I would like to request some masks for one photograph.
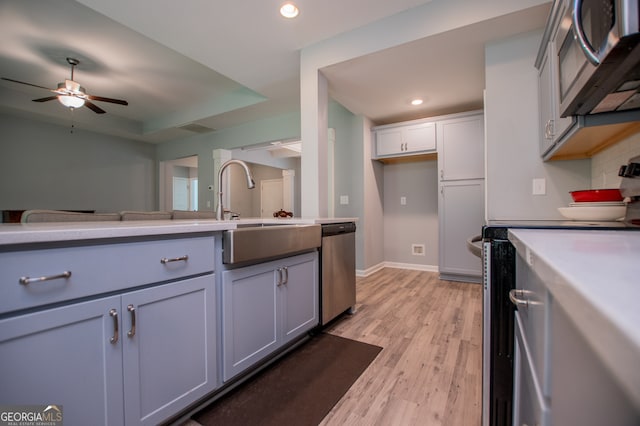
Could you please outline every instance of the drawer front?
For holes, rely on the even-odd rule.
[[[543,395],[537,377],[537,370],[530,356],[531,354],[527,339],[523,334],[522,327],[522,323],[517,312],[515,314],[515,350],[514,373],[514,396],[513,425],[532,425],[543,426],[550,425],[550,408],[545,397]]]
[[[0,253],[0,313],[3,313],[105,293],[158,282],[166,281],[213,271],[215,262],[214,239],[212,235],[200,237],[133,242],[127,243],[109,244],[7,252]],[[20,282],[22,277],[34,278],[58,276],[70,271],[70,276],[41,281],[33,280],[25,284]]]
[[[518,255],[516,261],[516,297],[527,302],[526,306],[519,303],[517,310],[523,335],[526,336],[531,353],[531,360],[535,367],[538,381],[545,396],[550,395],[549,341],[550,337],[548,332],[550,300],[547,289],[540,279],[529,266],[524,258]]]

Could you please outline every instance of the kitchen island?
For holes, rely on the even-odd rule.
[[[323,224],[347,222],[356,222],[358,218],[248,218],[246,219],[219,221],[214,219],[192,220],[186,219],[172,220],[86,222],[15,223],[9,224],[0,224],[0,246],[29,243],[43,243],[110,238],[123,238],[193,233],[222,231],[250,225],[286,225]]]
[[[516,351],[514,373],[514,418],[518,424],[636,424],[640,418],[640,343],[640,310],[636,304],[640,296],[639,276],[640,234],[636,232],[588,230],[511,229],[508,237],[517,249],[517,285],[510,295],[516,306]]]
[[[5,384],[0,391],[2,404],[62,404],[67,424],[159,424],[215,396],[306,337],[307,333],[318,325],[318,270],[319,224],[354,221],[347,218],[323,219],[251,219],[227,221],[203,220],[9,224],[0,226],[0,374]],[[315,246],[250,265],[226,265],[222,259],[223,231],[246,227],[292,225],[317,228],[318,242]]]

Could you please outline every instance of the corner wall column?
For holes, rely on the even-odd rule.
[[[328,139],[328,84],[326,79],[313,64],[305,66],[303,59],[301,66],[301,132],[302,146],[301,169],[301,217],[326,217],[328,213],[328,165],[327,161]]]

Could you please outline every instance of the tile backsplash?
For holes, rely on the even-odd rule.
[[[640,133],[637,133],[595,155],[591,159],[591,181],[592,189],[619,188],[622,179],[618,175],[618,171],[621,165],[626,164],[631,157],[640,156]]]

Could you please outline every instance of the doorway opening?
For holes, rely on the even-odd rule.
[[[195,155],[174,160],[164,161],[160,162],[160,168],[159,208],[166,211],[177,210],[194,211],[198,211],[198,157]]]

